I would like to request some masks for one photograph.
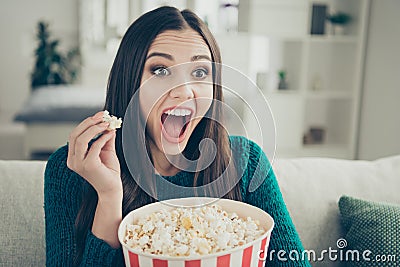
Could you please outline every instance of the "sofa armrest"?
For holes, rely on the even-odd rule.
[[[10,161],[0,160],[0,208],[1,212],[0,229],[0,266],[45,266],[44,212],[43,207],[43,182],[45,162],[41,161]]]

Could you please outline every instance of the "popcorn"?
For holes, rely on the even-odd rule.
[[[189,217],[184,217],[181,219],[181,223],[186,230],[188,230],[192,227],[192,223]]]
[[[178,208],[168,211],[164,209],[153,213],[144,218],[140,218],[136,224],[128,224],[123,242],[133,249],[142,252],[157,255],[178,256],[195,256],[212,254],[242,246],[253,241],[264,234],[265,230],[260,226],[260,222],[249,217],[242,219],[235,213],[229,213],[221,209],[221,206],[215,205],[193,208]]]
[[[114,130],[120,128],[121,128],[122,120],[121,118],[117,118],[116,116],[110,115],[108,111],[106,109],[103,113],[103,122],[108,122],[109,124],[107,130]]]

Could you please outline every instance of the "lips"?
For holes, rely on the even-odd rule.
[[[168,108],[164,110],[162,114],[160,119],[161,121],[162,133],[166,140],[172,143],[178,143],[182,142],[185,138],[188,129],[188,125],[193,115],[193,110],[189,108],[183,107],[171,107],[173,108]]]

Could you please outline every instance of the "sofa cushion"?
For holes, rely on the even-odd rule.
[[[0,160],[0,208],[1,212],[0,229],[0,266],[45,266],[45,253],[43,195],[43,178],[45,162],[37,161],[5,161]]]
[[[337,205],[339,198],[343,195],[349,195],[374,201],[383,201],[400,204],[399,190],[400,186],[400,155],[380,159],[375,161],[347,160],[324,158],[310,158],[278,159],[272,163],[286,204],[305,248],[315,250],[318,254],[322,250],[331,247],[335,250],[337,240],[345,235],[341,227],[339,210]]]
[[[400,258],[395,258],[400,256],[400,205],[393,205],[385,203],[368,201],[346,196],[342,196],[339,201],[339,207],[343,225],[346,232],[345,239],[347,243],[346,249],[358,251],[360,256],[358,261],[352,261],[350,257],[348,261],[348,266],[397,266],[400,262]],[[368,250],[372,252],[369,254],[365,254],[366,260],[361,253]]]

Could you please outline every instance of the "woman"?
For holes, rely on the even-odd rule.
[[[230,180],[240,176],[234,187],[224,188],[224,184],[233,182],[227,180],[220,184],[224,191],[223,197],[240,200],[259,207],[271,214],[276,223],[270,244],[270,250],[285,250],[288,254],[292,249],[301,254],[302,246],[285,206],[274,175],[267,159],[259,146],[242,137],[229,137],[217,121],[222,113],[221,107],[209,99],[222,100],[222,90],[220,84],[220,70],[216,64],[221,62],[218,46],[204,23],[193,13],[187,10],[181,11],[171,7],[161,7],[143,15],[130,26],[123,38],[110,73],[105,108],[112,114],[121,117],[129,113],[133,121],[124,121],[124,126],[129,125],[138,132],[129,144],[123,144],[121,131],[107,131],[108,124],[102,122],[102,111],[80,123],[70,134],[68,145],[59,149],[50,157],[46,167],[45,176],[46,252],[47,265],[114,266],[123,266],[123,257],[117,236],[117,228],[122,219],[129,211],[157,200],[161,189],[154,186],[154,178],[161,177],[176,185],[196,188],[214,181],[225,172]],[[211,139],[217,147],[215,159],[209,166],[192,171],[181,170],[169,160],[169,155],[183,154],[186,158],[201,164],[198,143],[205,138]],[[174,72],[184,73],[191,83],[170,87],[165,92],[145,85],[151,81],[160,85],[173,76]],[[271,258],[275,264],[285,266],[310,266],[307,261],[279,261],[276,256]],[[254,176],[266,179],[255,192],[248,192],[249,180]],[[156,194],[145,190],[139,185],[142,181],[149,182]],[[190,116],[180,129],[175,116]],[[138,95],[139,101],[130,108],[130,99]],[[148,154],[151,161],[137,155]],[[179,70],[172,66],[183,66]],[[256,171],[257,163],[262,167]],[[213,195],[211,191],[203,195]]]

